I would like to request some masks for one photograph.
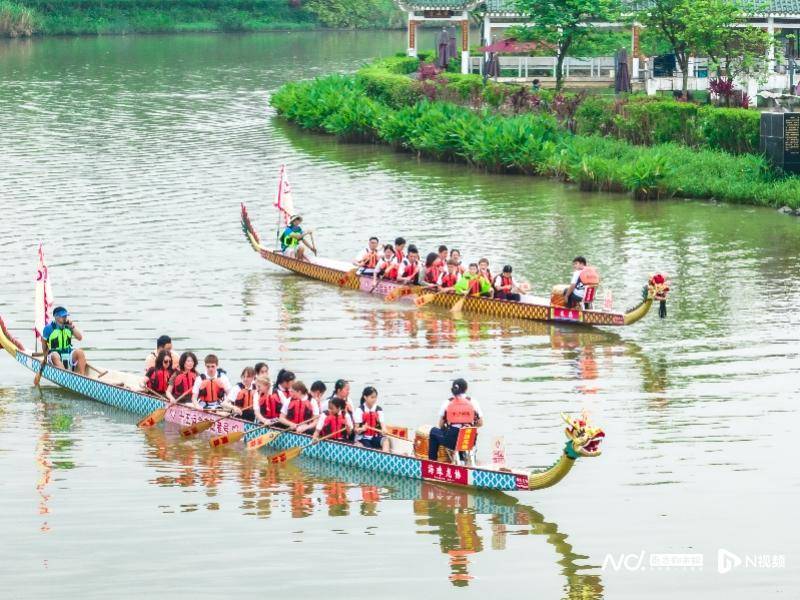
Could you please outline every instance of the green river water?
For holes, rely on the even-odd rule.
[[[602,457],[581,460],[563,482],[548,491],[508,494],[470,493],[302,459],[277,469],[233,449],[212,453],[203,440],[181,441],[174,425],[143,433],[134,417],[48,386],[32,388],[32,376],[7,357],[0,360],[0,568],[3,598],[263,597],[408,598],[798,598],[800,547],[794,522],[800,493],[797,459],[800,335],[800,220],[757,208],[686,202],[635,203],[625,196],[584,194],[549,179],[486,175],[462,166],[426,162],[382,147],[343,144],[298,130],[277,118],[267,104],[270,93],[286,81],[356,68],[371,58],[403,49],[403,32],[312,33],[52,39],[0,42],[0,313],[15,335],[31,346],[36,246],[44,242],[57,302],[68,306],[87,337],[82,345],[96,365],[138,372],[157,335],[170,332],[178,350],[215,351],[232,374],[260,359],[293,369],[302,380],[352,378],[355,395],[366,384],[377,385],[388,420],[415,427],[432,421],[453,377],[465,376],[487,415],[479,446],[504,435],[510,465],[532,468],[552,463],[565,442],[559,412],[585,410],[607,433]],[[610,330],[556,327],[411,309],[284,273],[253,254],[238,228],[239,203],[246,200],[257,228],[267,235],[275,228],[272,201],[281,163],[287,164],[296,201],[325,256],[350,259],[370,234],[390,239],[401,233],[427,250],[442,242],[461,248],[468,260],[485,255],[497,266],[509,261],[542,294],[569,276],[572,256],[585,253],[599,269],[618,309],[635,304],[650,273],[665,271],[673,283],[665,321],[652,314],[632,327]],[[701,555],[702,567],[663,566],[664,554]]]

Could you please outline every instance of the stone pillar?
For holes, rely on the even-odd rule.
[[[408,46],[407,55],[410,57],[416,57],[417,55],[416,31],[417,23],[413,18],[414,14],[412,11],[409,15],[407,28],[408,34]]]
[[[491,27],[491,20],[487,12],[484,16],[483,27],[483,31],[482,36],[483,40],[482,42],[484,46],[492,44]],[[487,63],[489,59],[489,52],[484,53],[483,67],[482,72],[484,72]]]
[[[460,22],[461,30],[461,71],[463,75],[469,73],[469,22],[467,13],[464,13],[463,18]]]
[[[640,29],[638,25],[634,24],[632,28],[632,45],[631,49],[632,63],[631,75],[632,79],[639,79],[640,75],[640,42],[639,44]]]
[[[771,40],[769,44],[767,52],[768,68],[768,72],[770,76],[774,74],[775,70],[775,50],[773,41]],[[767,32],[772,39],[775,33],[774,21],[774,17],[770,16],[768,19],[768,23]]]

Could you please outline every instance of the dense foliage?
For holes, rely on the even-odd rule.
[[[676,196],[775,206],[800,207],[800,178],[779,176],[771,171],[763,157],[755,155],[736,155],[712,149],[697,150],[673,143],[656,143],[650,147],[636,146],[624,140],[594,135],[573,134],[560,124],[557,113],[531,112],[514,115],[487,107],[477,108],[436,100],[418,99],[404,106],[390,104],[368,92],[363,77],[335,75],[311,81],[286,84],[272,96],[271,103],[281,115],[305,128],[337,135],[342,139],[386,143],[398,149],[442,160],[463,162],[495,172],[509,172],[551,176],[574,182],[586,190],[609,191],[630,191],[640,200]],[[718,120],[730,119],[729,109],[708,108]],[[682,129],[665,125],[658,130],[662,136],[679,135]],[[695,118],[702,124],[708,116],[702,107]],[[707,123],[704,127],[719,127],[718,123]]]
[[[141,32],[235,31],[254,31],[276,29],[307,29],[317,27],[394,27],[402,24],[401,14],[391,0],[194,0],[59,0],[3,0],[1,7],[10,5],[29,12],[34,25],[20,35],[33,33],[54,34],[103,34]],[[0,36],[14,34],[15,30],[7,25],[4,19],[5,8],[0,8]]]

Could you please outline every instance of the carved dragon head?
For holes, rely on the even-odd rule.
[[[601,428],[591,426],[585,413],[575,417],[562,413],[562,417],[567,425],[565,431],[568,441],[565,447],[565,452],[570,458],[587,457],[595,457],[601,454],[601,445],[605,434]]]

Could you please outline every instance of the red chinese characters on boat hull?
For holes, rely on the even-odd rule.
[[[469,472],[466,468],[453,465],[445,465],[441,463],[424,460],[422,462],[422,479],[458,484],[465,485],[469,485],[468,478]]]
[[[576,309],[571,309],[559,307],[551,307],[551,319],[559,321],[580,322],[582,321],[582,314],[580,310]]]

